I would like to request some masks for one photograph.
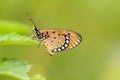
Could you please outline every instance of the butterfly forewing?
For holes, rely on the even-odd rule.
[[[68,49],[70,49],[76,46],[80,43],[82,38],[78,33],[72,32],[70,30],[71,35],[70,33],[70,43]]]

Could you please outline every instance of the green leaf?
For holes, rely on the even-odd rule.
[[[13,32],[19,33],[23,33],[21,34],[26,33],[27,33],[31,31],[30,27],[28,25],[17,23],[18,22],[6,21],[0,20],[0,34],[5,34]]]
[[[10,33],[5,35],[0,35],[0,45],[6,45],[10,44],[19,45],[29,45],[38,44],[40,43],[36,40],[34,40],[30,37],[24,36],[14,33]]]
[[[6,58],[1,58],[0,61],[0,80],[29,80],[29,76],[28,78],[27,73],[28,72],[31,66],[32,65],[30,65],[25,61],[18,60],[15,58],[10,59]]]
[[[31,39],[33,38],[31,37],[26,37],[28,36],[19,35],[21,34],[28,33],[31,29],[26,25],[20,24],[15,22],[5,21],[1,21],[0,19],[0,45],[12,45],[10,44],[15,45],[28,45],[39,44],[39,41]],[[27,75],[28,70],[29,72],[30,66],[26,61],[17,60],[16,58],[14,58],[10,59],[6,58],[2,58],[1,60],[0,58],[0,80],[45,80],[44,78],[39,75],[36,75],[30,78]],[[18,34],[19,32],[20,34]]]
[[[30,80],[47,80],[40,75],[38,74],[30,78]]]

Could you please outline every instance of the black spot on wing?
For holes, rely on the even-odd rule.
[[[56,37],[52,37],[55,39],[56,39]]]
[[[54,42],[52,41],[51,41],[52,43]]]
[[[48,34],[48,31],[45,33]]]
[[[70,33],[67,34],[70,35]]]
[[[52,32],[55,33],[55,31]]]

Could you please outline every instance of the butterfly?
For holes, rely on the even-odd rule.
[[[30,17],[29,20],[33,23],[34,27],[33,25],[33,31],[35,35],[35,36],[37,39],[42,41],[47,49],[51,57],[52,56],[53,56],[55,52],[58,52],[71,49],[77,46],[81,43],[82,39],[81,35],[73,31],[69,30],[61,30],[53,29],[39,30],[36,26],[34,22]]]

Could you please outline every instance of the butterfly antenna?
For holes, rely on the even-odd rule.
[[[36,24],[35,23],[29,15],[28,11],[26,14],[29,18],[29,19],[33,24],[35,29],[37,29]]]

